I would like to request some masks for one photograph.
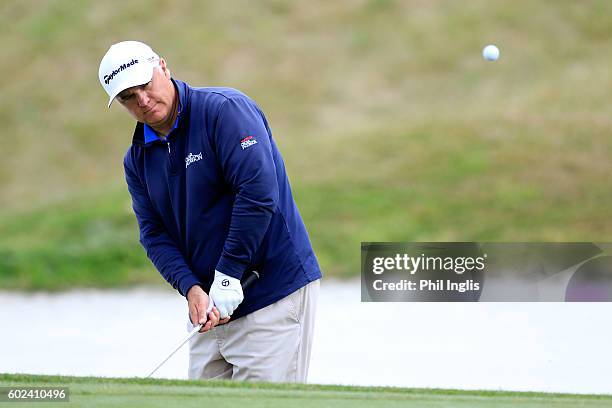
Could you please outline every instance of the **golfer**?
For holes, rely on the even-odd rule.
[[[108,107],[116,99],[136,121],[132,144],[124,158],[125,176],[140,231],[140,241],[151,261],[168,283],[187,299],[190,319],[189,328],[198,323],[204,324],[199,335],[190,341],[189,378],[287,382],[306,382],[312,341],[314,319],[321,272],[306,230],[293,198],[283,161],[264,114],[253,100],[237,90],[228,88],[196,88],[172,77],[166,62],[144,43],[133,41],[124,41],[111,46],[100,62],[99,81],[109,96]],[[261,277],[243,293],[240,279],[254,269]]]

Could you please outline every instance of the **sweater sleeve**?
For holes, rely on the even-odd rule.
[[[229,231],[216,269],[225,274],[240,279],[260,245],[267,230],[278,203],[279,191],[270,138],[262,113],[252,101],[245,97],[233,97],[226,100],[220,108],[214,135],[214,142],[217,156],[224,175],[224,182],[231,186],[235,197]]]
[[[140,233],[140,242],[145,249],[148,257],[163,277],[168,282],[185,297],[191,287],[200,283],[185,261],[177,246],[167,232],[161,219],[154,208],[147,191],[136,172],[129,151],[124,160],[125,177],[132,200],[132,206],[138,222]]]

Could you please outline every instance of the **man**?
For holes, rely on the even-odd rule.
[[[140,232],[140,240],[148,256],[164,278],[188,300],[190,324],[204,324],[199,335],[190,342],[189,377],[292,382],[305,382],[309,363],[315,311],[321,272],[303,223],[292,196],[283,161],[264,115],[254,101],[239,91],[228,88],[194,88],[172,77],[164,59],[159,57],[148,45],[134,41],[124,41],[111,46],[100,63],[99,80],[109,97],[108,107],[116,99],[137,121],[132,143],[124,159],[125,174]],[[256,269],[261,277],[243,293],[239,279]]]

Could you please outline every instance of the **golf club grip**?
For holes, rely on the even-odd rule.
[[[259,278],[259,274],[257,271],[253,270],[241,283],[241,284],[243,291],[247,289],[249,287]]]

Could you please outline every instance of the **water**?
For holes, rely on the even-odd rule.
[[[309,383],[534,391],[612,394],[612,324],[612,303],[361,303],[359,282],[336,282],[328,280],[322,283]],[[132,290],[82,290],[56,294],[29,294],[0,292],[0,372],[119,377],[142,377],[152,370],[186,335],[186,301],[172,290],[137,288]],[[156,377],[187,378],[187,345],[156,373]]]

